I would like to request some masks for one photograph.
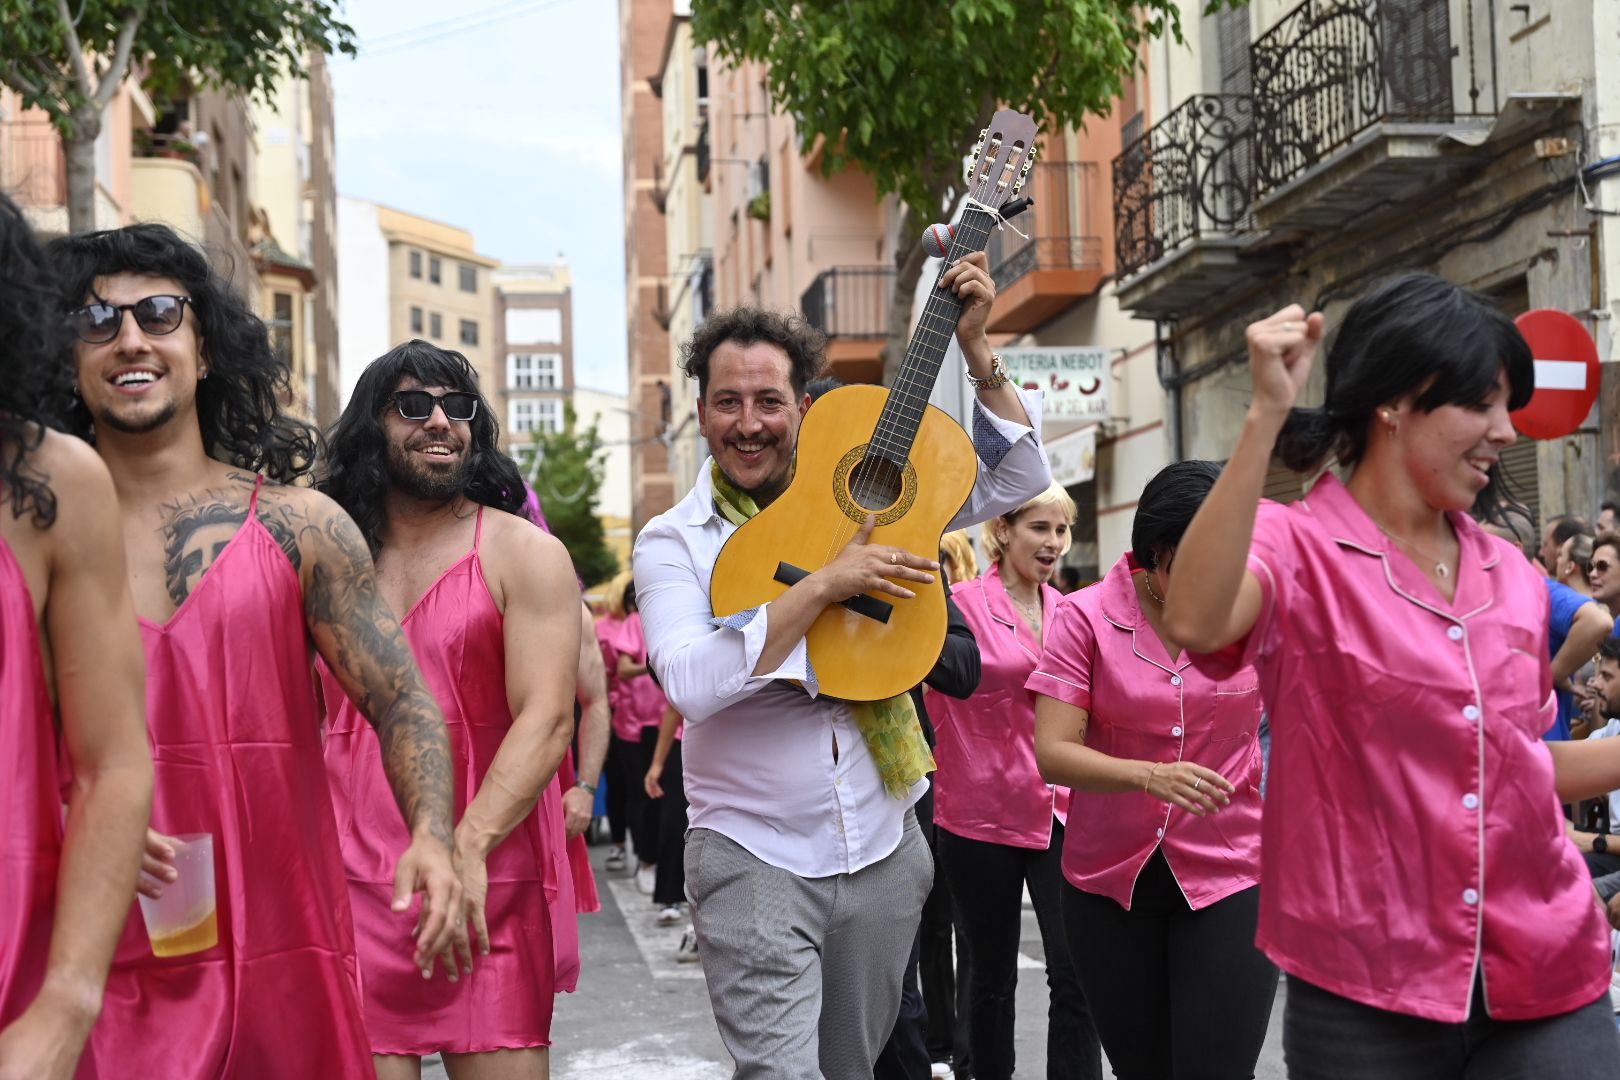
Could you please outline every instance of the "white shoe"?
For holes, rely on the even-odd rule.
[[[659,926],[673,926],[683,921],[684,916],[678,905],[664,905],[657,915],[657,922]]]
[[[604,864],[606,871],[621,871],[625,868],[627,860],[626,852],[624,846],[615,846],[609,851]]]
[[[640,892],[650,895],[655,890],[656,874],[656,866],[642,865],[635,873],[635,885]]]
[[[692,963],[701,961],[695,931],[695,927],[689,926],[684,932],[677,948],[675,958],[678,963]]]
[[[935,1078],[949,1078],[954,1075],[952,1066],[946,1062],[933,1062],[931,1065],[930,1077]]]

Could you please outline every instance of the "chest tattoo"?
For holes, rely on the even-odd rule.
[[[247,508],[215,492],[207,492],[163,505],[162,530],[166,589],[171,600],[177,607],[185,601],[246,521]],[[288,557],[296,571],[301,565],[296,526],[286,508],[266,505],[261,499],[258,515],[260,521]]]

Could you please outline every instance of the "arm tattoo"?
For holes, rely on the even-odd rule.
[[[177,607],[185,601],[240,529],[247,517],[247,504],[240,491],[215,489],[189,495],[162,505],[165,581],[170,599]],[[301,564],[297,535],[297,523],[290,519],[285,506],[270,506],[261,498],[258,517],[297,570]],[[252,477],[236,477],[252,484]]]
[[[440,711],[423,683],[399,623],[378,591],[371,556],[355,524],[340,511],[334,511],[321,523],[307,526],[316,533],[323,553],[312,564],[305,609],[313,631],[332,644],[326,659],[350,690],[355,703],[377,731],[385,772],[408,827],[425,826],[448,846],[453,846],[452,826],[454,782],[447,732]]]

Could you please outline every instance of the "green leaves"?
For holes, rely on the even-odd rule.
[[[1003,104],[1031,113],[1048,133],[1108,112],[1136,64],[1142,42],[1166,34],[1181,41],[1180,0],[694,0],[693,35],[731,63],[755,60],[767,65],[767,86],[774,103],[794,116],[805,150],[824,136],[823,171],[829,175],[853,164],[868,172],[882,193],[898,193],[924,222],[937,217],[940,198],[959,178],[958,161],[996,107]],[[1244,0],[1207,0],[1208,10],[1241,4]]]
[[[534,449],[517,451],[518,467],[530,478],[552,531],[568,550],[577,573],[588,586],[605,582],[620,570],[617,557],[606,544],[604,527],[596,509],[604,476],[606,453],[595,422],[580,431],[573,402],[565,402],[563,431],[551,433],[536,433]]]
[[[330,0],[72,0],[68,6],[77,21],[67,26],[54,0],[0,0],[0,82],[20,92],[26,104],[43,107],[70,141],[76,133],[74,114],[92,101],[105,82],[120,83],[129,71],[144,71],[143,86],[160,97],[177,95],[198,84],[225,87],[268,98],[283,72],[302,70],[308,51],[355,53],[354,34]],[[120,37],[133,30],[126,60],[119,51]],[[82,77],[75,58],[94,58]]]

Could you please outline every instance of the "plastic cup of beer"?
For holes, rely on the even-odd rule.
[[[217,945],[218,933],[212,834],[198,833],[167,838],[175,853],[174,865],[178,875],[176,880],[166,884],[161,897],[153,899],[141,894],[138,898],[154,955],[160,957],[175,957],[202,951]]]

